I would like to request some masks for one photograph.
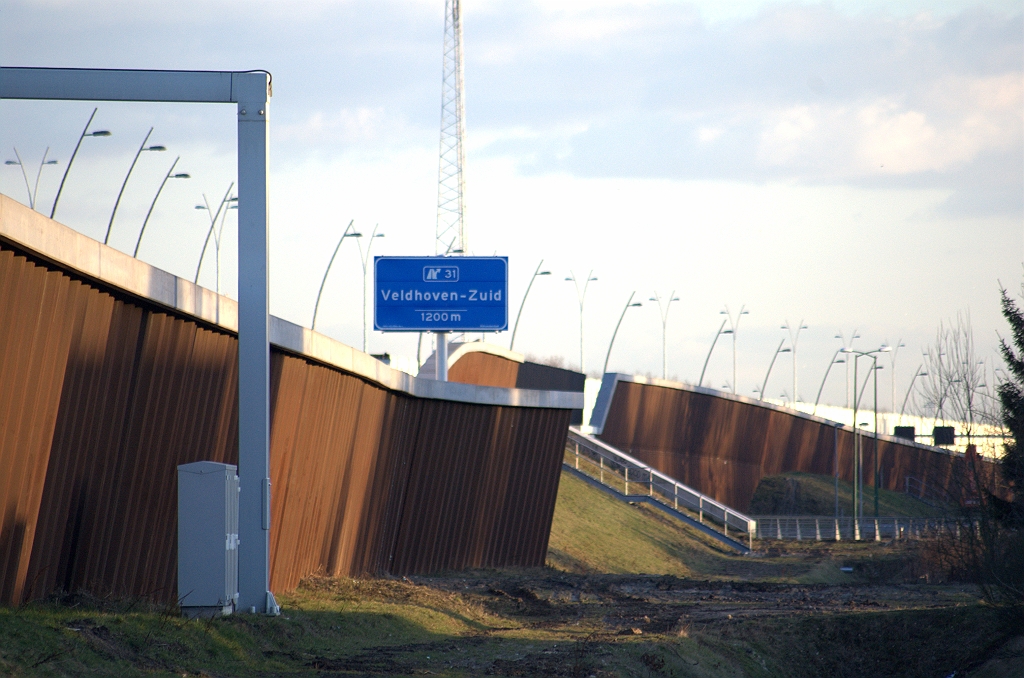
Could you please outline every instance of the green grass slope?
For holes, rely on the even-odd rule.
[[[547,565],[563,571],[579,574],[657,574],[699,579],[735,579],[746,581],[849,584],[890,578],[916,579],[914,545],[905,543],[786,541],[763,540],[754,542],[755,554],[744,556],[682,522],[644,504],[632,505],[614,498],[563,471],[559,489],[549,543]],[[853,573],[843,572],[840,567],[854,567]]]
[[[789,515],[834,516],[836,493],[834,477],[797,472],[791,472],[762,478],[754,494],[748,513],[752,515]],[[879,516],[919,517],[939,517],[948,513],[953,508],[948,506],[934,506],[909,495],[879,488]],[[852,515],[852,483],[839,480],[839,508],[841,517]],[[864,515],[874,516],[874,487],[867,486],[864,495]]]

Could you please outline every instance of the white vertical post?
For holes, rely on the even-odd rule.
[[[274,614],[280,612],[269,589],[270,479],[269,439],[270,426],[268,231],[268,210],[267,183],[269,144],[268,123],[268,76],[263,73],[253,73],[238,79],[238,146],[237,150],[239,199],[238,229],[239,427],[239,477],[240,481],[239,512],[239,609]]]
[[[448,381],[448,357],[447,332],[438,332],[434,334],[436,338],[435,363],[435,376],[437,381]]]

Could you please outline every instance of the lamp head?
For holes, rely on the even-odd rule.
[[[373,236],[374,237],[381,238],[385,237],[385,234],[383,233],[378,233]]]
[[[207,208],[206,206],[202,205],[196,205],[194,209],[199,210],[206,210]]]
[[[106,130],[100,130],[98,131],[92,132],[85,135],[85,136],[100,137],[107,137],[111,136],[111,132]]]
[[[669,301],[680,301],[680,298],[678,297],[674,297]]]
[[[20,165],[22,164],[18,161],[14,160],[6,160],[4,165]]]
[[[779,353],[785,353],[790,352],[793,350],[791,348],[787,347],[785,348],[780,349]]]
[[[55,159],[53,160],[49,160],[42,164],[47,165],[57,165],[58,163],[59,162]]]
[[[551,271],[541,271],[536,274],[536,275],[541,276],[548,276],[552,274]]]
[[[348,233],[349,237],[352,237],[360,238],[364,235],[360,232],[353,232],[349,234]]]
[[[629,304],[629,307],[641,307],[642,305],[642,303],[638,302],[633,303]]]
[[[153,146],[147,147],[142,150],[147,151],[152,151],[161,152],[167,150],[165,146],[161,145],[155,145]]]
[[[186,173],[180,173],[172,175],[168,178],[179,179],[187,179],[191,178],[190,174]]]

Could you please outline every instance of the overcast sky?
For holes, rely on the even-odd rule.
[[[515,2],[464,0],[467,225],[472,253],[510,256],[512,319],[539,259],[554,274],[535,283],[516,340],[516,350],[579,365],[579,306],[568,275],[595,272],[585,303],[586,371],[600,370],[616,320],[633,290],[645,306],[628,311],[609,369],[660,375],[662,324],[652,293],[677,293],[667,321],[669,377],[696,382],[725,307],[749,309],[738,334],[738,392],[749,395],[762,380],[788,320],[808,324],[798,343],[799,396],[813,400],[840,334],[859,330],[858,349],[904,340],[895,371],[899,402],[939,322],[969,310],[981,354],[994,359],[1000,284],[1019,291],[1024,255],[1024,28],[1020,2]],[[329,254],[350,219],[365,233],[381,225],[373,254],[433,254],[444,2],[107,1],[7,0],[0,8],[1,65],[241,70],[263,68],[273,72],[271,176],[272,313],[308,326]],[[111,245],[130,253],[156,188],[173,161],[193,178],[168,182],[147,227],[139,258],[191,280],[209,221],[195,204],[219,201],[235,177],[235,120],[230,107],[100,103],[92,129],[109,129],[112,137],[86,139],[67,181],[55,218],[102,241],[124,173],[148,129],[169,151],[142,155],[111,230]],[[48,214],[65,165],[94,104],[0,101],[0,153],[9,160],[16,146],[33,179],[44,149],[60,163],[42,172],[37,203]],[[354,243],[345,242],[325,289],[318,328],[346,344],[361,346],[361,267]],[[712,356],[705,385],[720,387],[732,379],[731,344],[723,341]],[[234,220],[228,219],[222,251],[221,289],[235,296]],[[415,356],[415,336],[371,333],[369,350]],[[29,202],[19,168],[0,165],[0,192]],[[792,392],[792,361],[779,358],[767,395]],[[844,379],[831,376],[822,400],[843,402]],[[201,283],[216,287],[214,259],[204,262]],[[884,371],[881,404],[888,407],[891,377]]]

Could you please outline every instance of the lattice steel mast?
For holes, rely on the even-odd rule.
[[[464,133],[462,26],[459,0],[446,0],[443,61],[442,100],[436,236],[435,254],[460,254],[468,252],[464,221],[464,181],[463,177],[464,157],[463,141]]]

